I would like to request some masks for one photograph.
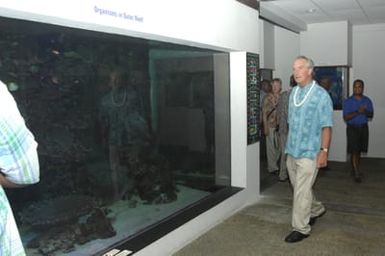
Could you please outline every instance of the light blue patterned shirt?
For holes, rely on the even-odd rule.
[[[289,129],[288,138],[285,150],[286,153],[295,158],[308,158],[314,160],[319,152],[321,144],[321,132],[323,127],[332,127],[333,123],[333,106],[329,94],[315,82],[313,89],[311,89],[313,82],[301,88],[300,86],[294,87],[290,95],[289,102],[288,121]]]
[[[39,164],[37,152],[37,144],[32,134],[26,126],[13,97],[9,92],[6,85],[0,82],[0,172],[11,182],[19,184],[31,184],[39,181]],[[25,253],[14,218],[12,211],[2,186],[0,186],[0,256],[24,256]]]

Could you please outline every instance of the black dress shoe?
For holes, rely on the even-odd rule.
[[[292,243],[298,242],[308,237],[310,235],[303,234],[297,231],[293,231],[285,238],[285,242]]]
[[[314,225],[317,219],[323,216],[326,212],[326,211],[325,209],[322,213],[317,216],[311,217],[310,216],[309,224],[310,226]]]
[[[355,179],[354,179],[356,183],[361,183],[362,182],[362,178],[360,177],[355,177]]]
[[[276,170],[269,172],[271,175],[278,175],[279,174],[279,170]]]

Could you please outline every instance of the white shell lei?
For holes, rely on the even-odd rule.
[[[123,97],[121,102],[117,102],[115,99],[114,94],[114,90],[111,91],[111,101],[112,105],[116,107],[120,107],[124,105],[126,101],[127,95],[127,90],[125,87]]]
[[[315,82],[314,79],[310,89],[309,90],[304,97],[301,102],[297,103],[296,99],[297,97],[297,93],[299,89],[298,86],[296,89],[294,93],[293,100],[294,105],[295,107],[299,107],[302,106],[309,96],[311,92],[315,85]]]

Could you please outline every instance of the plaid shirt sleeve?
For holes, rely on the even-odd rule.
[[[17,227],[14,218],[13,214],[3,189],[0,185],[0,246],[0,256],[22,256],[26,255],[23,247]]]
[[[0,82],[0,172],[10,181],[19,184],[31,184],[39,181],[39,165],[37,153],[37,144],[32,134],[26,126],[24,120],[19,111],[16,103],[12,95],[10,94],[6,85]],[[2,186],[0,186],[0,256],[26,256],[16,223],[8,200]]]
[[[37,152],[37,144],[33,135],[26,126],[24,121],[18,109],[15,101],[5,85],[0,82],[0,165],[0,170],[5,176],[10,181],[17,184],[32,184],[39,181],[39,164]]]

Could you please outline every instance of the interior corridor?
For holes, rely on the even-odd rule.
[[[300,242],[291,244],[284,242],[285,236],[290,232],[292,193],[289,183],[275,182],[271,184],[261,192],[261,200],[256,204],[248,207],[218,225],[178,252],[174,256],[219,256],[289,255],[385,255],[385,159],[373,159],[363,158],[361,164],[364,175],[363,183],[355,183],[350,175],[350,167],[348,163],[329,162],[330,170],[320,171],[314,190],[317,196],[325,205],[328,212],[313,225],[311,236]]]

